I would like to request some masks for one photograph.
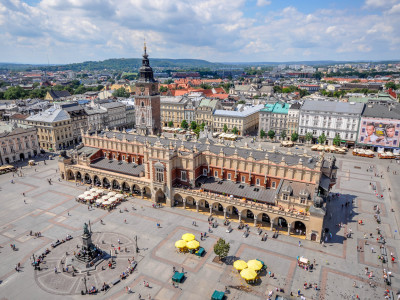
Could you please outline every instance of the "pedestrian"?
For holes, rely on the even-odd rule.
[[[374,249],[375,248],[371,247],[371,253],[374,253]]]
[[[26,200],[24,198],[24,204],[26,204]]]
[[[57,274],[57,267],[54,268],[55,274]]]
[[[184,267],[182,267],[181,272],[182,273],[184,273]]]
[[[299,247],[301,247],[301,241],[299,241]]]

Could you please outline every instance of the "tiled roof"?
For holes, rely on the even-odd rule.
[[[139,177],[142,172],[144,173],[144,165],[138,165],[135,163],[128,163],[124,161],[112,160],[110,160],[105,158],[101,158],[90,164],[91,167],[98,168],[104,170],[112,171],[125,174]]]
[[[133,141],[135,140],[143,144],[147,141],[153,145],[158,141],[163,147],[168,148],[170,144],[174,145],[178,148],[183,144],[185,148],[191,150],[195,147],[200,152],[209,151],[215,154],[219,154],[222,148],[224,155],[229,156],[235,155],[235,149],[239,158],[248,159],[251,155],[255,161],[264,160],[267,153],[269,161],[279,164],[283,159],[287,165],[296,165],[300,163],[301,158],[303,166],[312,169],[316,167],[317,158],[313,157],[306,157],[301,155],[291,154],[286,154],[278,152],[267,152],[264,150],[249,149],[236,147],[228,147],[224,145],[215,145],[213,141],[208,141],[204,138],[197,141],[198,142],[186,141],[173,141],[166,139],[132,134],[119,132],[117,133],[109,131],[100,133],[99,136],[105,136],[111,139],[115,135],[116,139],[121,140],[127,139],[129,141]]]
[[[390,105],[374,104],[367,104],[362,114],[363,118],[364,117],[386,118],[399,120],[400,118],[400,107],[398,104],[394,105]]]
[[[319,111],[336,113],[355,114],[361,114],[362,110],[363,110],[364,104],[360,103],[356,103],[352,102],[352,103],[336,101],[314,100],[305,100],[305,101],[301,108],[302,111]]]
[[[226,116],[243,118],[258,112],[259,111],[265,106],[261,104],[262,105],[258,105],[251,107],[250,107],[242,111],[237,111],[219,110],[215,110],[214,115],[217,116]]]
[[[45,111],[32,116],[30,116],[26,119],[27,121],[46,122],[48,123],[61,121],[66,120],[70,120],[70,118],[69,114],[65,111],[59,108],[53,107],[51,107]]]
[[[68,92],[70,91],[64,90],[60,91],[50,90],[49,92],[50,96],[54,99],[62,98],[71,96],[72,95]]]
[[[208,177],[202,176],[196,181],[201,183],[201,187],[205,190],[220,193],[225,193],[228,195],[232,195],[240,198],[244,198],[252,200],[256,200],[262,202],[270,204],[275,204],[275,197],[276,191],[262,187],[256,186],[250,186],[244,183],[236,183],[229,180],[219,180],[212,177]]]

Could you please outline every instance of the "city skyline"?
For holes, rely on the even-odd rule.
[[[42,0],[8,0],[0,4],[0,26],[3,43],[0,52],[2,62],[42,64],[63,64],[112,58],[136,58],[141,56],[144,37],[149,45],[149,55],[154,58],[185,58],[202,59],[213,62],[276,62],[326,60],[344,61],[397,60],[400,47],[400,0],[330,1],[307,1],[300,5],[295,1],[238,0],[234,1],[176,1],[172,3],[160,0],[149,3],[145,1],[84,0],[80,1]]]

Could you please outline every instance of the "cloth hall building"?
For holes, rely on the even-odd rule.
[[[300,235],[309,240],[319,241],[322,237],[324,219],[326,212],[324,198],[335,183],[337,170],[335,157],[300,155],[263,150],[260,145],[257,150],[246,146],[242,148],[215,143],[208,139],[185,141],[160,137],[154,134],[159,133],[159,108],[160,104],[159,97],[153,88],[157,84],[153,79],[152,72],[145,52],[141,74],[142,82],[138,91],[140,96],[136,100],[143,108],[137,119],[137,133],[131,133],[107,130],[99,133],[82,132],[82,144],[68,154],[63,154],[59,161],[60,174],[63,179],[127,193],[169,206],[194,209],[221,218],[227,218],[232,221],[250,223],[268,230],[277,230],[284,234]]]

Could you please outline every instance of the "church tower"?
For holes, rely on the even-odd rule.
[[[140,76],[136,84],[135,108],[136,124],[137,133],[145,135],[154,135],[161,133],[160,108],[160,98],[158,86],[158,82],[153,78],[153,71],[149,63],[148,55],[146,51],[146,42],[144,45],[144,52],[142,61],[142,65],[139,70]]]

